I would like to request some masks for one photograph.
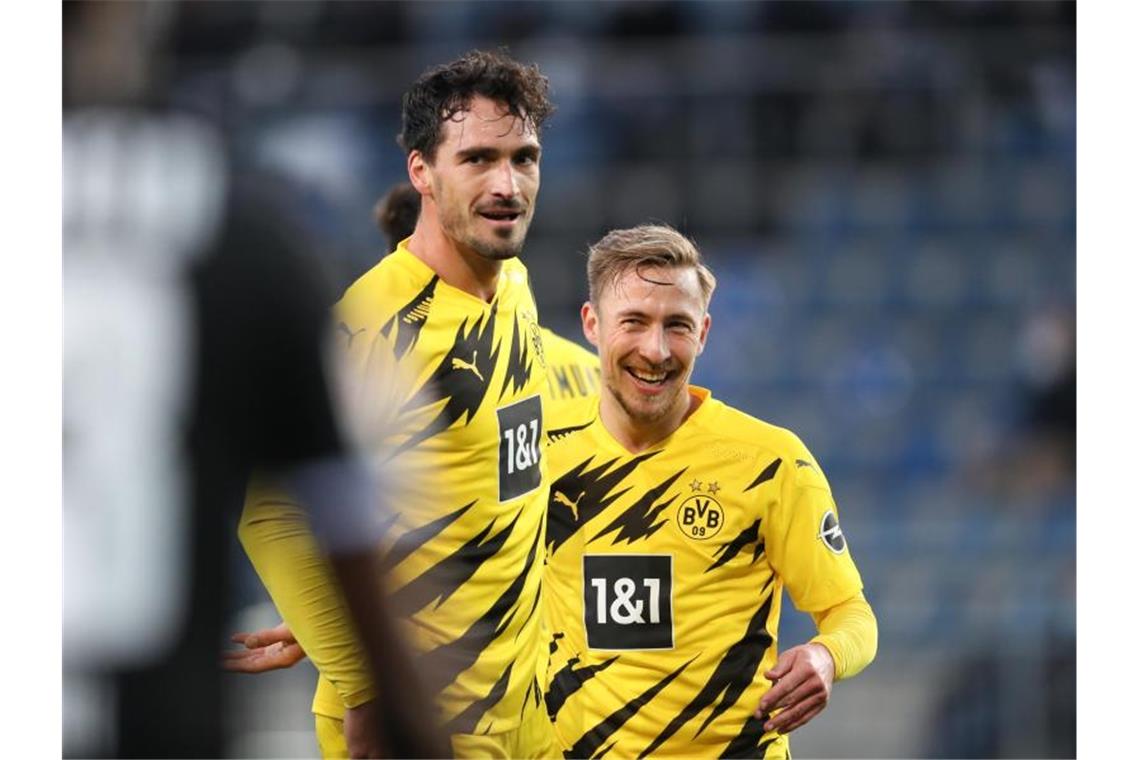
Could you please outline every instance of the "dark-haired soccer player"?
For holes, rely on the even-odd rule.
[[[551,110],[545,78],[536,69],[499,54],[476,51],[424,73],[404,96],[401,135],[410,180],[423,203],[413,233],[348,289],[335,310],[349,364],[349,403],[356,417],[398,431],[377,443],[400,490],[391,500],[396,514],[386,538],[393,606],[406,612],[407,630],[456,756],[540,757],[551,750],[552,732],[540,699],[547,647],[540,630],[539,590],[548,481],[543,443],[547,425],[542,396],[546,380],[543,347],[526,269],[519,260],[540,184],[540,128]],[[332,757],[369,750],[354,734],[375,696],[324,571],[300,539],[296,512],[275,499],[251,498],[243,519],[240,535],[254,565],[291,630],[322,674],[313,704],[322,754]],[[395,391],[394,374],[409,381],[408,392]]]
[[[599,391],[599,367],[597,355],[578,344],[542,326],[541,335],[547,370],[547,398],[551,407],[547,416],[560,426],[549,431],[555,438],[570,431],[576,424],[588,420],[581,415],[590,413],[587,408]],[[395,250],[403,240],[412,234],[420,212],[420,195],[410,183],[397,183],[375,205],[373,215],[378,226],[388,242],[388,250]]]
[[[818,463],[795,434],[734,410],[687,381],[711,327],[708,306],[715,281],[692,242],[668,227],[646,226],[612,232],[591,248],[589,262],[590,301],[582,308],[583,330],[600,353],[602,382],[598,419],[552,445],[545,603],[553,639],[545,702],[566,757],[787,757],[788,733],[813,718],[828,702],[833,679],[854,676],[874,658],[877,627],[837,517],[837,507]],[[776,636],[784,588],[798,607],[811,613],[821,633],[808,643],[777,653]]]

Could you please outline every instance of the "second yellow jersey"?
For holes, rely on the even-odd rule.
[[[787,737],[765,732],[753,712],[770,684],[761,674],[776,663],[781,596],[785,587],[800,610],[823,611],[856,595],[863,586],[839,526],[836,504],[818,464],[795,434],[746,415],[710,397],[707,390],[692,387],[703,403],[670,437],[640,454],[628,453],[598,420],[554,444],[549,451],[551,474],[544,605],[550,630],[551,655],[545,700],[566,757],[786,757]]]
[[[598,394],[600,387],[600,363],[596,354],[575,342],[561,336],[546,328],[541,328],[547,366],[547,382],[546,395],[547,403],[548,435],[551,440],[556,440],[584,427],[596,416]]]
[[[447,284],[402,245],[350,287],[336,307],[337,328],[348,349],[348,408],[356,410],[358,426],[380,438],[365,445],[381,459],[392,486],[389,507],[394,514],[385,545],[393,607],[413,622],[406,631],[419,655],[429,691],[438,693],[446,733],[499,733],[516,727],[528,710],[538,709],[545,653],[540,631],[539,591],[546,498],[543,394],[546,381],[542,341],[525,268],[517,259],[504,262],[496,293],[490,304]],[[325,683],[313,704],[316,711],[336,714],[336,693]]]

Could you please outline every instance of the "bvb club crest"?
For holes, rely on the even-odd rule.
[[[676,525],[686,537],[699,541],[708,539],[718,534],[724,525],[725,515],[723,508],[712,495],[718,490],[716,483],[709,483],[708,493],[693,493],[679,505],[676,514]],[[693,491],[701,491],[699,481],[694,481],[691,485]]]

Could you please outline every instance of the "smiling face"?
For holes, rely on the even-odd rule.
[[[434,204],[441,231],[457,246],[494,261],[512,258],[520,254],[533,213],[540,177],[539,167],[540,147],[538,137],[525,120],[512,116],[504,105],[483,96],[473,96],[468,110],[460,111],[444,124],[442,140],[436,149],[434,160],[429,161],[417,150],[409,155],[409,167],[413,182],[424,195],[424,204]]]
[[[598,348],[603,384],[603,413],[607,406],[622,415],[624,424],[667,435],[684,420],[690,404],[687,386],[696,358],[703,349],[711,322],[695,267],[644,266],[625,270],[596,297],[597,303],[587,303],[582,308],[583,328],[588,339]]]

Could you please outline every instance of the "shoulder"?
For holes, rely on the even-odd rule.
[[[581,423],[548,432],[551,443],[548,449],[550,471],[554,480],[561,477],[566,471],[579,465],[583,460],[588,459],[598,452],[598,447],[593,435],[593,427],[597,423],[595,410],[595,417],[584,419]]]
[[[544,398],[544,416],[547,421],[547,434],[552,443],[588,427],[598,416],[598,396],[582,396],[566,399],[558,399]]]
[[[578,364],[596,368],[599,364],[599,360],[596,354],[577,343],[559,335],[544,326],[541,330],[542,339],[548,359],[548,363],[552,365],[563,365]]]
[[[365,323],[389,316],[415,298],[432,284],[433,278],[423,272],[407,265],[398,251],[389,254],[355,280],[346,290],[334,308],[338,318],[354,323]]]
[[[758,418],[715,399],[710,399],[706,402],[714,406],[702,421],[703,434],[712,437],[711,448],[723,458],[753,459],[761,469],[774,468],[773,475],[783,481],[797,486],[829,488],[821,467],[802,439],[793,431]]]

